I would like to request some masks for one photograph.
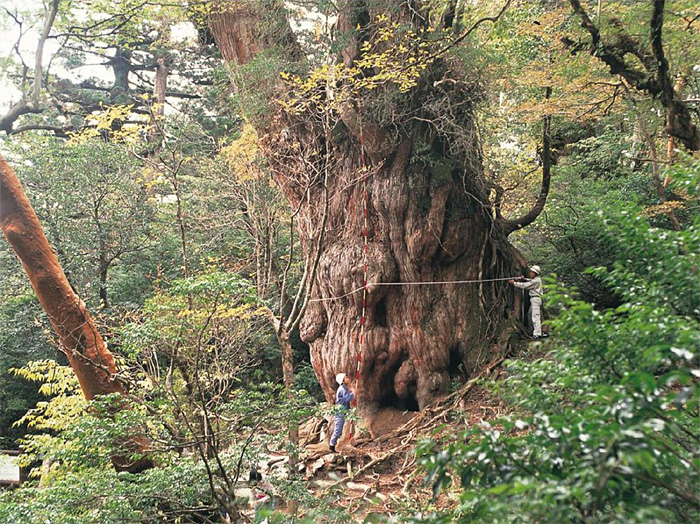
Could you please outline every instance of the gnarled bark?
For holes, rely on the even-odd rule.
[[[47,315],[58,338],[59,347],[66,356],[77,377],[85,398],[90,400],[99,395],[117,393],[124,395],[124,388],[116,376],[117,371],[113,355],[107,349],[85,305],[75,293],[67,280],[56,255],[49,244],[39,221],[14,172],[4,158],[0,155],[0,226],[8,242],[20,260],[43,309]],[[137,471],[149,466],[151,461],[144,459],[135,462],[124,456],[116,456],[111,459],[118,470]],[[134,451],[143,450],[143,443],[137,439],[128,444]]]
[[[369,234],[369,292],[366,307],[366,331],[359,387],[361,407],[369,409],[393,406],[416,410],[425,407],[435,396],[448,391],[451,378],[472,373],[490,357],[490,344],[504,327],[503,321],[508,315],[508,290],[499,282],[456,284],[382,286],[377,283],[437,282],[492,279],[512,274],[514,267],[508,245],[494,224],[484,205],[485,197],[473,181],[481,176],[478,172],[464,173],[459,165],[444,173],[433,167],[412,164],[410,155],[415,141],[406,135],[368,180]],[[301,326],[301,337],[310,344],[312,363],[329,400],[335,388],[334,374],[343,371],[351,373],[356,369],[362,293],[336,299],[362,286],[363,272],[362,190],[358,185],[343,189],[360,172],[358,144],[348,137],[339,164],[344,167],[335,173],[332,206],[317,280],[318,290],[315,296],[325,301],[313,302]],[[311,219],[315,212],[312,204],[303,210]]]
[[[449,75],[449,68],[438,58],[400,108],[402,114],[417,116],[388,125],[370,116],[383,100],[381,95],[369,95],[361,100],[349,99],[339,114],[333,113],[329,134],[317,119],[287,114],[273,107],[261,130],[272,174],[293,209],[298,209],[297,222],[303,248],[308,253],[314,241],[319,217],[327,216],[313,296],[299,329],[303,340],[310,344],[311,361],[327,398],[331,402],[337,385],[334,378],[339,371],[354,375],[358,362],[362,293],[356,291],[363,283],[363,172],[366,179],[369,216],[368,239],[369,267],[365,341],[358,388],[358,406],[369,419],[383,408],[421,409],[449,388],[452,379],[470,375],[495,355],[496,342],[510,321],[513,292],[502,282],[487,281],[512,275],[522,263],[495,217],[489,200],[474,123],[472,96],[464,82],[444,82],[438,89],[437,84]],[[336,27],[351,34],[338,57],[348,65],[356,58],[367,24],[382,10],[411,24],[405,4],[373,3],[372,10],[363,2],[345,2]],[[246,10],[238,19],[236,12],[228,12],[226,24],[220,16],[209,26],[225,58],[235,66],[246,65],[236,48],[264,50],[262,40],[232,46],[254,32],[239,30],[258,17]],[[460,104],[459,126],[474,139],[457,147],[450,138],[428,122],[441,116],[425,107],[448,104],[457,99]],[[485,281],[465,284],[411,284],[456,281],[461,280]],[[324,215],[324,191],[329,192],[328,213]],[[427,146],[430,152],[427,158],[416,151]],[[367,166],[362,165],[362,146],[366,153]]]

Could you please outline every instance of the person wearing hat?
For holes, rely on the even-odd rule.
[[[329,450],[336,453],[335,447],[342,433],[345,421],[345,413],[350,409],[350,405],[355,397],[354,391],[351,387],[351,379],[344,373],[340,373],[336,375],[336,381],[339,385],[336,394],[336,405],[340,406],[337,413],[334,418],[334,429],[330,441]]]
[[[541,317],[541,309],[543,290],[542,282],[540,278],[541,268],[537,265],[533,265],[529,270],[529,279],[524,282],[516,282],[512,279],[507,282],[518,288],[528,290],[530,299],[530,312],[533,328],[533,338],[537,339],[542,338]]]

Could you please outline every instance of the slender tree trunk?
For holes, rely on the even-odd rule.
[[[97,230],[98,236],[98,256],[99,290],[99,298],[101,306],[105,308],[109,306],[107,288],[107,283],[109,264],[107,249],[107,244],[104,229],[100,220],[99,211],[99,205],[94,205],[94,212],[93,216]]]
[[[667,143],[667,161],[671,164],[675,164],[677,155],[676,152],[677,147],[675,135],[668,134]],[[686,85],[686,78],[690,75],[690,71],[686,68],[678,77],[674,89],[681,99]],[[666,180],[664,184],[669,183]]]
[[[71,288],[64,274],[57,257],[48,242],[41,225],[14,172],[4,158],[0,155],[0,225],[8,242],[20,260],[43,309],[47,315],[58,338],[60,349],[66,356],[79,381],[84,396],[89,400],[101,395],[117,393],[122,395],[126,392],[116,376],[117,370],[113,356],[105,346],[96,326],[84,304]],[[143,469],[151,464],[148,460],[133,462],[126,457],[111,457],[116,468],[133,471]],[[133,449],[143,449],[143,442],[133,441]]]
[[[179,182],[177,173],[172,173],[172,174],[170,179],[176,199],[176,218],[178,226],[181,248],[181,255],[183,264],[182,271],[184,278],[189,278],[189,264],[187,248],[186,233],[186,229]],[[191,298],[187,299],[191,302]]]
[[[282,351],[282,360],[283,382],[288,396],[293,400],[294,376],[294,354],[290,339],[289,333],[282,328],[277,334],[278,342]],[[289,426],[289,435],[290,441],[294,444],[298,444],[299,440],[298,425],[292,422]]]
[[[148,156],[152,158],[156,157],[158,150],[158,140],[162,133],[162,119],[164,115],[164,111],[166,98],[167,80],[169,71],[164,57],[158,57],[156,61],[154,87],[153,95],[155,102],[150,111],[150,123],[151,127],[148,136],[148,140],[151,145]]]
[[[280,320],[270,308],[266,308],[266,312],[275,332],[278,343],[281,350],[281,357],[283,376],[283,382],[286,392],[291,401],[293,399],[294,377],[294,355],[289,334],[284,328]],[[295,423],[290,423],[288,430],[290,442],[296,445],[299,441],[298,425]]]
[[[156,72],[154,86],[154,94],[156,101],[156,106],[154,111],[154,115],[156,118],[164,116],[164,110],[166,98],[166,94],[168,73],[168,68],[164,57],[158,57],[156,64]]]
[[[662,204],[664,204],[668,201],[666,196],[664,184],[661,179],[660,172],[657,149],[653,138],[646,127],[640,117],[638,125],[644,139],[648,145],[652,167],[652,175],[657,194]],[[671,221],[672,227],[675,231],[679,231],[682,229],[673,209],[669,209],[666,213]],[[672,140],[671,136],[668,141]]]
[[[100,252],[99,269],[99,297],[101,306],[105,308],[109,307],[109,303],[108,296],[107,286],[109,263],[104,253]]]

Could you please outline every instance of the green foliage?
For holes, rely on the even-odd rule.
[[[653,214],[648,211],[659,205],[659,197],[654,185],[651,166],[647,163],[640,165],[629,158],[632,147],[626,130],[619,131],[608,125],[600,134],[577,142],[560,158],[555,170],[547,203],[541,219],[526,230],[513,235],[527,259],[544,264],[546,273],[556,273],[564,284],[577,287],[582,299],[604,307],[615,307],[621,303],[621,297],[612,286],[607,285],[597,273],[585,271],[586,267],[601,266],[611,268],[614,261],[627,259],[626,247],[612,239],[605,224],[607,210],[618,208],[621,201],[634,202],[646,208],[644,213],[653,226],[670,228],[671,224],[664,212]],[[688,193],[688,177],[698,170],[697,162],[686,159],[675,167],[661,170],[661,178],[670,177],[671,182],[666,190],[669,199],[676,204],[674,210],[682,225],[691,224],[699,201]]]
[[[26,486],[13,492],[4,492],[1,496],[0,518],[6,524],[20,524],[28,522],[55,522],[65,524],[101,524],[107,522],[175,522],[179,519],[215,518],[219,511],[209,492],[205,467],[200,461],[190,457],[182,459],[176,464],[148,471],[136,476],[125,473],[117,473],[110,469],[87,466],[78,471],[54,472],[53,478],[49,484],[40,488],[35,485]],[[228,459],[225,466],[235,467],[234,460]]]
[[[324,401],[324,396],[314,371],[310,363],[302,361],[295,369],[294,383],[298,389],[307,391],[313,398],[320,402]]]
[[[101,288],[104,284],[107,297],[113,282],[107,272],[103,283],[100,278],[101,269],[108,270],[125,263],[133,263],[133,256],[153,248],[153,242],[150,236],[154,214],[153,202],[149,200],[139,165],[129,151],[120,146],[97,140],[68,144],[46,137],[27,137],[13,145],[13,153],[18,156],[17,173],[27,189],[27,195],[44,226],[48,238],[57,253],[66,274],[80,296],[89,304],[99,304]],[[136,300],[144,289],[134,288],[124,296],[113,297],[119,301]]]
[[[124,399],[117,395],[100,397],[89,403],[82,402],[83,411],[73,414],[67,423],[64,415],[46,410],[45,415],[54,431],[29,438],[25,443],[25,463],[43,459],[40,488],[34,480],[16,490],[0,493],[0,519],[5,523],[41,522],[84,523],[118,522],[127,520],[145,523],[170,521],[195,522],[208,518],[216,519],[222,509],[212,490],[222,493],[229,492],[222,471],[226,474],[236,489],[244,479],[248,467],[270,452],[288,448],[286,428],[315,414],[315,402],[303,391],[296,391],[291,398],[279,385],[260,383],[236,392],[210,412],[210,421],[218,435],[217,459],[203,457],[195,450],[205,437],[189,432],[196,420],[183,412],[175,419],[167,414],[178,411],[186,398],[182,397],[179,401],[167,396],[161,388],[151,389],[139,403],[130,401],[130,409],[123,409]],[[150,455],[158,460],[158,467],[136,475],[115,472],[109,462],[112,455],[126,452],[119,444],[134,436],[144,436],[151,444]],[[283,497],[299,490],[299,484],[275,479],[275,474],[270,475],[275,492]],[[21,373],[31,378],[56,374],[59,368],[38,363]],[[243,500],[238,503],[244,510],[247,503]],[[212,469],[215,473],[211,484],[209,474]]]
[[[531,228],[516,235],[516,241],[522,248],[526,257],[543,265],[546,273],[558,275],[562,283],[577,287],[583,299],[603,307],[618,306],[621,298],[599,278],[584,269],[593,265],[610,265],[618,255],[614,246],[607,242],[604,236],[604,215],[598,211],[613,207],[626,196],[620,180],[600,180],[582,179],[578,173],[583,170],[576,160],[567,158],[557,170],[542,220],[535,223]],[[569,170],[569,160],[572,166]]]
[[[35,406],[27,411],[14,425],[26,424],[28,428],[39,430],[65,430],[83,413],[85,406],[78,381],[72,369],[68,366],[62,366],[53,360],[44,360],[42,361],[31,361],[21,368],[10,368],[10,372],[27,381],[40,383],[39,393],[50,400],[37,402]]]
[[[484,24],[444,55],[440,53],[458,33],[501,6],[492,2],[460,2],[456,28],[442,28],[447,1],[411,3],[410,23],[402,6],[372,5],[380,15],[341,32],[319,27],[303,32],[302,61],[279,48],[267,49],[234,71],[236,91],[215,50],[171,42],[170,27],[191,18],[204,26],[212,5],[145,5],[137,0],[97,1],[77,10],[75,2],[62,2],[56,26],[68,39],[43,82],[61,101],[62,115],[50,108],[21,122],[86,125],[106,140],[62,141],[20,134],[8,141],[9,155],[73,285],[92,310],[105,290],[113,307],[101,311],[108,343],[115,352],[130,395],[85,402],[69,369],[43,360],[57,353],[47,341],[48,326],[19,266],[2,244],[3,293],[0,376],[4,398],[0,424],[4,444],[24,432],[25,461],[46,460],[42,480],[0,495],[0,522],[204,522],[221,520],[219,492],[227,492],[226,477],[237,485],[242,469],[271,452],[289,450],[286,429],[311,414],[323,396],[308,360],[308,349],[293,332],[296,390],[291,397],[277,384],[280,352],[266,316],[279,291],[271,268],[285,267],[290,239],[282,193],[275,188],[260,145],[275,146],[242,121],[266,127],[281,97],[288,122],[320,123],[343,140],[359,98],[365,122],[382,125],[392,138],[414,138],[407,184],[416,184],[411,168],[431,169],[433,185],[460,169],[481,174],[483,165],[506,190],[505,216],[530,208],[540,188],[537,161],[543,111],[553,114],[553,151],[556,162],[549,201],[539,225],[517,234],[525,254],[578,289],[578,297],[551,281],[547,306],[557,314],[547,352],[509,365],[509,380],[493,388],[514,407],[511,417],[471,430],[447,446],[427,441],[421,449],[422,465],[437,496],[445,489],[460,505],[417,520],[471,522],[681,522],[697,520],[698,461],[698,355],[698,163],[686,158],[660,175],[673,177],[667,189],[671,204],[660,207],[649,161],[652,146],[665,151],[659,102],[628,91],[588,52],[572,52],[562,42],[588,40],[566,2],[521,2],[496,24]],[[56,79],[61,66],[75,68],[113,48],[139,70],[164,56],[170,71],[169,88],[186,92],[195,78],[202,98],[176,104],[181,114],[162,119],[158,144],[132,132],[132,145],[149,147],[148,154],[116,144],[123,121],[139,119],[132,110],[152,107],[151,86],[132,70],[128,93],[122,85],[85,91]],[[688,83],[678,94],[690,100],[698,94],[695,5],[679,0],[667,11],[664,38],[673,76]],[[605,41],[648,35],[648,4],[604,1],[598,23]],[[271,480],[277,492],[305,507],[301,522],[347,522],[348,515],[328,500],[314,497],[295,476]],[[144,436],[159,466],[135,476],[114,473],[109,459],[133,436]],[[261,14],[260,41],[272,42],[287,31],[285,19],[269,9]],[[24,77],[20,64],[4,58],[1,72],[18,86]],[[358,59],[351,65],[336,59],[352,40],[358,42]],[[676,233],[664,230],[669,206],[687,230]],[[296,5],[332,14],[338,6],[326,0]],[[286,285],[293,290],[301,272],[294,258]],[[40,25],[41,15],[26,13],[26,24]],[[639,139],[640,123],[650,130],[651,141]],[[293,517],[272,512],[270,522],[290,521]],[[552,99],[543,101],[543,87],[553,87]],[[109,273],[99,277],[103,260],[109,260]],[[298,142],[289,157],[302,156]],[[473,124],[479,110],[479,139]],[[366,522],[386,520],[371,513]]]
[[[608,126],[601,132],[589,137],[579,139],[572,145],[572,149],[565,160],[573,175],[583,180],[591,177],[609,179],[621,178],[633,174],[625,155],[632,147],[629,131],[625,129],[621,130]]]
[[[144,352],[148,354],[153,351],[169,354],[180,352],[186,357],[199,358],[202,354],[217,358],[224,358],[220,351],[231,351],[225,359],[229,365],[234,365],[234,349],[247,355],[256,351],[255,342],[262,340],[270,333],[265,332],[266,322],[263,311],[259,308],[254,288],[249,281],[234,273],[211,271],[202,275],[174,281],[168,290],[159,292],[147,300],[141,313],[133,322],[127,323],[119,330],[122,349],[126,354],[136,356]]]
[[[666,191],[670,194],[670,198],[676,200],[675,204],[682,204],[674,209],[682,225],[692,223],[700,213],[700,198],[698,194],[698,187],[700,179],[700,162],[695,158],[687,154],[680,153],[678,161],[674,164],[666,167],[661,174],[668,183]],[[661,222],[655,215],[654,219],[655,223],[665,224],[666,222]]]
[[[244,82],[245,87],[241,91],[237,100],[240,112],[257,125],[265,125],[270,117],[274,112],[273,104],[277,94],[277,83],[270,80],[278,78],[281,72],[297,69],[283,55],[283,50],[276,48],[272,48],[259,53],[249,62],[240,67],[237,73],[240,77],[238,82]]]
[[[506,217],[518,216],[530,208],[536,200],[540,185],[537,159],[541,141],[539,122],[545,112],[552,115],[552,147],[554,160],[570,154],[586,162],[578,162],[579,173],[586,178],[616,177],[632,175],[638,183],[632,198],[644,200],[659,199],[651,180],[650,157],[664,163],[667,137],[663,131],[665,113],[658,98],[636,91],[630,92],[585,45],[591,40],[567,2],[520,2],[517,8],[507,10],[501,23],[495,25],[489,38],[477,38],[466,52],[473,55],[472,63],[487,86],[487,103],[482,105],[480,113],[485,166],[496,182],[506,190],[502,208]],[[634,67],[631,48],[639,46],[639,55],[651,56],[648,31],[651,6],[642,2],[582,2],[583,8],[599,29],[602,42],[626,49],[624,61]],[[698,52],[695,14],[697,10],[690,1],[678,0],[673,9],[665,8],[663,45],[672,78],[685,85],[683,98],[697,97],[698,71],[694,66]],[[481,2],[465,9],[465,16],[478,19]],[[546,86],[552,89],[551,95],[546,101],[543,95]],[[640,123],[649,130],[650,140],[641,132]],[[553,174],[553,184],[560,173],[557,169]]]
[[[16,447],[15,440],[25,432],[26,428],[18,427],[12,424],[19,419],[41,399],[37,385],[16,378],[10,369],[21,367],[29,360],[40,360],[52,357],[57,351],[49,345],[45,334],[49,329],[48,323],[36,298],[21,285],[15,282],[15,272],[22,269],[13,267],[9,253],[3,248],[2,253],[2,273],[4,287],[0,312],[0,386],[2,392],[2,409],[0,409],[0,443],[5,449]],[[18,294],[14,296],[9,296],[9,289],[16,289]]]
[[[700,458],[698,454],[698,401],[700,397],[697,368],[700,339],[700,291],[697,283],[699,220],[685,231],[672,232],[651,227],[637,206],[620,204],[616,212],[607,209],[604,235],[617,257],[611,267],[590,270],[621,296],[621,306],[600,311],[550,282],[548,298],[560,312],[551,324],[555,337],[546,346],[547,354],[534,354],[530,360],[509,363],[507,379],[496,389],[513,407],[513,415],[465,432],[458,441],[443,446],[426,441],[420,449],[421,464],[436,495],[443,489],[462,489],[459,505],[450,511],[422,518],[423,522],[691,522],[699,517]]]

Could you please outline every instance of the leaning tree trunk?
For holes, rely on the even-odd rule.
[[[46,313],[57,336],[60,350],[65,354],[78,379],[82,392],[88,401],[99,395],[118,393],[124,395],[123,386],[116,376],[117,370],[113,356],[105,346],[95,324],[83,303],[73,290],[67,280],[56,255],[49,244],[39,221],[14,172],[4,158],[0,155],[0,225],[7,240],[21,262],[43,309]],[[116,456],[111,459],[118,470],[139,471],[151,464],[145,459],[134,461],[125,456]],[[125,444],[128,448],[138,452],[144,447],[139,438]]]
[[[473,114],[474,94],[465,82],[445,81],[450,69],[441,61],[436,61],[409,95],[403,96],[389,86],[361,99],[349,99],[325,133],[318,120],[276,110],[257,121],[267,145],[269,168],[293,209],[298,209],[298,230],[304,250],[309,251],[324,205],[322,175],[328,169],[329,210],[312,300],[300,327],[302,339],[310,345],[312,363],[328,401],[333,401],[336,373],[354,374],[358,361],[362,293],[354,293],[363,283],[363,226],[362,141],[368,166],[367,177],[369,288],[366,312],[366,329],[358,389],[358,406],[370,420],[383,408],[418,410],[449,389],[451,380],[471,375],[500,351],[497,343],[512,317],[512,291],[503,281],[460,284],[411,285],[407,283],[494,279],[512,275],[524,263],[509,243],[489,201]],[[234,82],[241,97],[255,89],[246,83],[246,64],[270,44],[270,33],[260,26],[264,18],[269,26],[273,2],[262,15],[251,4],[237,3],[243,7],[216,14],[209,26],[225,59],[234,66]],[[336,27],[349,33],[375,16],[362,8],[364,2],[351,2],[347,13],[342,13]],[[449,104],[460,108],[458,140],[428,121],[438,122],[444,115],[431,112],[430,107],[449,109]],[[302,54],[285,44],[293,39],[276,24],[277,44],[286,58]],[[353,37],[341,54],[347,65],[358,55],[358,39]],[[387,114],[383,109],[415,117],[386,125],[376,115]],[[400,106],[384,107],[393,96]],[[377,283],[402,283],[407,285],[382,286]]]

